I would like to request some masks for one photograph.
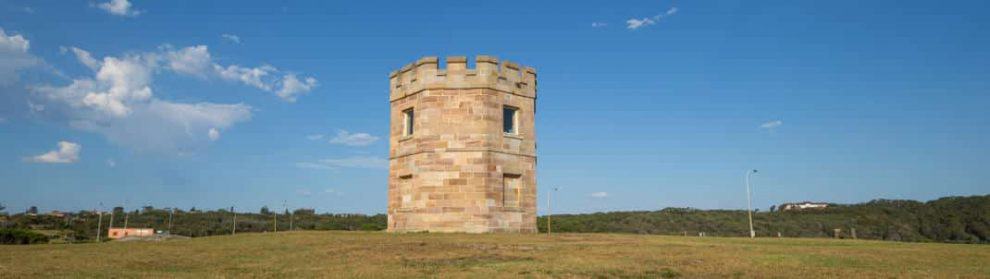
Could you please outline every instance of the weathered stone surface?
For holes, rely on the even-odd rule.
[[[394,232],[428,231],[437,232],[536,232],[536,151],[534,122],[536,93],[536,71],[504,60],[500,65],[496,57],[477,56],[475,69],[467,68],[467,57],[447,57],[446,69],[440,69],[437,57],[425,57],[390,74],[390,97],[391,107],[388,230]],[[517,133],[509,134],[503,132],[503,109],[506,105],[517,109]],[[412,135],[404,135],[404,112],[410,109],[414,111],[414,131]]]

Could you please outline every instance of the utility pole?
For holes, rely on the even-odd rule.
[[[747,172],[745,177],[747,193],[747,210],[749,222],[750,234],[750,238],[755,238],[755,231],[753,226],[752,211],[751,199],[750,180],[750,175],[759,172],[755,169],[752,170]]]
[[[113,228],[114,212],[114,210],[111,210],[110,218],[109,223],[109,227],[107,228],[111,229]]]
[[[277,228],[278,230],[277,223],[277,211],[273,211],[274,223],[274,232],[277,233]]]
[[[100,211],[98,211],[99,216],[98,219],[98,225],[96,239],[97,243],[99,243],[101,239],[100,240],[102,228],[102,217],[103,213],[101,209]]]
[[[128,226],[129,212],[127,212],[126,205],[127,207],[127,202],[125,199],[124,205],[122,208],[124,213],[125,213],[124,227],[123,227],[125,231],[124,230],[125,237],[127,233],[126,231]]]
[[[549,191],[547,197],[547,207],[548,211],[547,218],[547,232],[549,238],[551,235],[551,217],[552,213],[551,202],[551,196],[553,192],[557,191],[558,188],[554,187],[553,191]]]
[[[173,209],[172,207],[169,214],[168,227],[168,231],[169,235],[171,235],[172,229],[173,219],[173,215],[175,210],[174,206]]]
[[[236,233],[236,229],[237,225],[236,220],[237,215],[236,214],[235,208],[232,205],[231,210],[232,214],[233,212],[233,222],[232,231],[232,235],[235,235]]]

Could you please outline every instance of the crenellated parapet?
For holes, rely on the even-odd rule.
[[[441,69],[438,57],[425,57],[404,66],[399,70],[390,73],[390,100],[394,101],[410,95],[416,94],[424,90],[435,89],[465,89],[486,88],[535,99],[536,95],[536,70],[531,67],[524,67],[509,61],[499,61],[496,57],[480,55],[475,58],[475,69],[467,68],[467,56],[450,56],[446,58],[446,67]]]

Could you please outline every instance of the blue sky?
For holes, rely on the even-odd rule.
[[[564,4],[548,1],[432,2],[350,1],[28,1],[0,0],[0,8],[0,202],[15,212],[35,204],[43,210],[145,205],[256,210],[264,205],[314,208],[319,211],[378,213],[386,211],[388,73],[422,56],[490,54],[537,68],[540,88],[537,111],[539,210],[543,214],[547,190],[555,186],[554,213],[657,209],[665,207],[745,208],[744,171],[756,167],[754,205],[762,208],[788,201],[862,202],[877,198],[929,199],[950,195],[990,194],[990,22],[985,1],[637,1],[575,1]]]

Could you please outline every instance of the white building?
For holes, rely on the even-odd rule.
[[[792,210],[817,209],[823,209],[828,207],[828,203],[818,202],[814,202],[804,201],[806,202],[794,203],[785,203],[780,205],[779,209],[783,211]]]

